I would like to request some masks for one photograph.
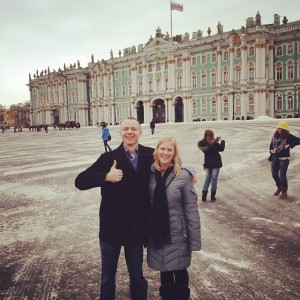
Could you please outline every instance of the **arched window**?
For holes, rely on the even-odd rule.
[[[223,113],[228,113],[229,109],[229,103],[227,98],[225,98],[223,102]]]
[[[159,91],[160,91],[161,87],[160,83],[160,79],[159,77],[156,81],[156,90]]]
[[[283,55],[283,51],[282,46],[277,46],[276,49],[276,56],[279,57]]]
[[[250,82],[254,81],[255,72],[254,63],[252,62],[249,63],[248,73],[248,77]]]
[[[278,81],[282,81],[283,79],[283,68],[281,63],[277,63],[275,69],[275,80]]]
[[[255,107],[254,103],[254,99],[253,94],[250,94],[248,104],[248,111],[250,112],[254,112],[254,105]]]
[[[197,74],[194,73],[192,76],[192,88],[196,88],[197,86]]]
[[[217,78],[217,74],[216,69],[212,69],[211,74],[211,84],[214,88],[216,86]]]
[[[276,96],[276,109],[277,111],[281,111],[283,106],[283,101],[281,92],[280,94],[279,92]]]
[[[181,75],[178,75],[177,78],[177,89],[180,90],[182,89],[182,79]]]
[[[287,47],[287,55],[291,56],[292,55],[294,54],[294,48],[293,44],[289,44]]]
[[[119,97],[119,87],[117,84],[115,87],[115,96],[118,97]]]
[[[206,55],[205,54],[201,56],[201,63],[202,65],[206,64]]]
[[[216,114],[217,112],[217,107],[215,98],[213,96],[211,104],[211,112],[212,114]]]
[[[142,74],[142,66],[139,66],[138,69],[138,74]]]
[[[201,104],[201,113],[205,115],[207,114],[207,107],[206,100],[204,99],[202,99]]]
[[[150,63],[148,66],[148,72],[152,72],[152,65]]]
[[[124,98],[125,94],[125,85],[126,84],[122,83],[122,95]]]
[[[238,65],[235,69],[235,81],[236,83],[240,83],[241,79],[241,67],[239,66]]]
[[[224,66],[223,75],[223,82],[224,84],[228,84],[229,82],[229,71],[227,65],[225,68]]]
[[[193,115],[196,116],[197,114],[197,103],[195,99],[193,99],[192,104]]]
[[[216,57],[216,53],[212,53],[211,58],[211,62],[214,63],[217,61]]]
[[[156,64],[156,71],[160,71],[161,70],[161,66],[159,62]]]
[[[286,104],[287,110],[292,111],[294,108],[294,101],[293,96],[291,92],[289,92],[287,98],[287,102]]]
[[[255,54],[255,50],[254,46],[250,46],[249,49],[249,56],[254,56]]]
[[[139,81],[138,86],[138,91],[139,95],[142,95],[143,90],[142,83],[143,82]]]
[[[201,75],[201,85],[202,87],[206,87],[207,85],[207,75],[205,70],[202,70]]]
[[[294,78],[294,64],[292,62],[288,62],[287,69],[287,80],[293,80]]]
[[[197,58],[196,57],[192,57],[192,64],[194,67],[197,63]]]
[[[182,67],[182,63],[181,59],[178,59],[177,62],[177,67]]]
[[[223,58],[224,61],[227,61],[229,57],[228,52],[229,51],[224,51]]]
[[[152,92],[153,90],[152,82],[150,79],[149,83],[148,88],[149,86],[149,92]]]
[[[236,51],[236,58],[241,58],[241,48],[237,48]]]

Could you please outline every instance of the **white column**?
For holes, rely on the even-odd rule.
[[[218,45],[217,50],[217,86],[219,86],[219,88],[222,84],[222,64],[221,66],[222,62],[222,51],[220,45]]]
[[[221,89],[218,89],[217,94],[217,120],[222,120],[222,98]]]
[[[241,111],[242,117],[243,115],[246,120],[247,116],[247,94],[248,93],[244,92],[242,93],[241,94]]]
[[[172,54],[168,56],[168,91],[173,92],[175,89],[175,76],[176,78],[175,69],[175,64],[174,55]]]
[[[246,84],[247,82],[247,45],[245,45],[245,41],[243,40],[242,39],[241,54],[242,61],[241,76],[241,84]]]
[[[133,67],[132,68],[132,92],[133,94],[137,94],[137,67],[135,66]]]
[[[148,100],[144,101],[144,106],[145,110],[144,115],[144,123],[147,124],[151,121],[149,121],[150,117],[150,102],[151,101]]]
[[[147,65],[145,61],[144,60],[142,67],[142,80],[143,94],[149,91],[148,87],[147,76],[147,72],[146,74],[147,69]]]
[[[274,64],[273,55],[274,45],[270,45],[268,48],[268,59],[269,57],[268,67],[269,73],[268,71],[269,83],[274,83]]]
[[[107,99],[108,95],[108,74],[106,73],[104,73],[104,98]]]
[[[185,91],[187,87],[187,83],[186,76],[187,78],[186,62],[186,58],[183,58],[182,61],[183,66],[182,67],[183,72],[182,79],[182,89]]]
[[[230,44],[229,53],[230,64],[229,73],[229,81],[232,86],[234,83],[234,50],[233,43]]]
[[[113,98],[114,100],[115,96],[115,91],[114,87],[115,89],[114,84],[114,73],[112,69],[110,76],[111,86],[111,94],[112,92],[111,98]]]

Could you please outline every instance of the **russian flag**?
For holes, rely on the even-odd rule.
[[[183,12],[183,4],[176,3],[171,1],[171,10],[175,10]]]

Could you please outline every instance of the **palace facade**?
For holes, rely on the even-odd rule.
[[[80,122],[81,126],[94,125],[103,121],[109,124],[117,124],[130,115],[135,117],[142,123],[149,123],[153,118],[157,123],[172,122],[183,122],[213,120],[230,120],[251,119],[260,116],[279,118],[299,117],[300,87],[300,21],[289,22],[285,16],[282,21],[280,15],[274,14],[274,23],[263,25],[258,11],[255,18],[249,17],[242,29],[223,32],[223,25],[218,22],[216,35],[208,28],[206,37],[201,30],[191,34],[187,33],[171,38],[168,33],[164,34],[157,28],[155,36],[150,38],[146,44],[126,48],[116,56],[111,51],[109,60],[94,61],[94,55],[86,67],[81,67],[79,62],[51,72],[49,68],[35,73],[32,78],[30,74],[28,86],[30,91],[31,113],[32,124],[48,124],[72,121]]]

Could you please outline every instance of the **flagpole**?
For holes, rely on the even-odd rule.
[[[172,30],[172,11],[171,4],[171,0],[170,1],[170,7],[171,21],[171,41],[173,41]]]

